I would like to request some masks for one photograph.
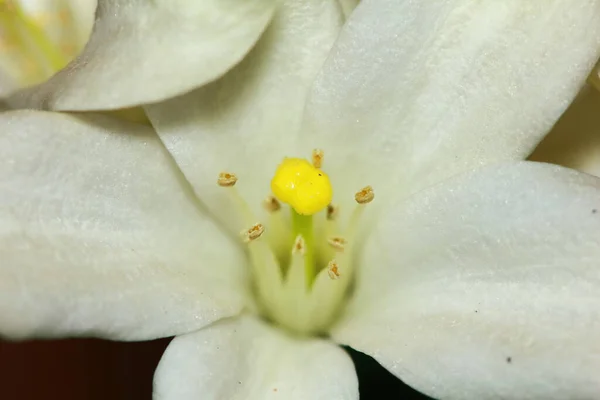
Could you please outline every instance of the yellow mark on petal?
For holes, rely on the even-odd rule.
[[[355,199],[357,203],[362,204],[366,204],[371,202],[374,198],[374,194],[373,190],[371,186],[367,186],[365,187],[355,194]]]
[[[323,161],[324,157],[324,154],[323,150],[319,149],[314,149],[312,153],[312,163],[315,168],[319,168],[319,170],[322,166]]]
[[[298,214],[305,215],[312,215],[328,206],[333,196],[331,184],[327,175],[321,170],[313,166],[307,160],[296,158],[285,158],[278,167],[271,182],[271,188],[274,194],[280,201],[290,205]]]
[[[305,255],[306,249],[306,245],[304,240],[302,236],[298,235],[295,240],[292,252],[293,255],[299,254],[300,255]]]
[[[341,237],[334,237],[327,239],[328,244],[333,248],[338,251],[343,251],[347,243],[346,239],[345,239]]]
[[[263,233],[264,231],[264,227],[261,223],[257,223],[249,229],[242,231],[241,234],[243,236],[245,244],[246,243],[248,243],[259,238]]]
[[[328,263],[327,269],[328,275],[332,280],[336,280],[340,278],[339,268],[337,263],[334,259]]]
[[[264,200],[263,205],[266,210],[271,213],[278,211],[281,209],[281,205],[277,199],[273,196],[270,195]]]
[[[235,174],[224,172],[223,172],[219,174],[219,176],[217,182],[218,185],[224,187],[230,187],[235,185],[238,179]]]
[[[334,221],[336,219],[339,212],[339,207],[335,205],[331,204],[327,205],[326,219],[330,221]]]

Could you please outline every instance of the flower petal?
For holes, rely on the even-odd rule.
[[[154,400],[220,399],[244,399],[329,400],[358,399],[358,382],[351,359],[343,350],[321,339],[306,339],[294,338],[251,317],[242,317],[237,319],[222,321],[198,332],[175,338],[165,352],[155,373],[154,386]]]
[[[98,116],[75,116],[43,112],[22,111],[0,114],[0,313],[0,335],[12,338],[91,335],[117,339],[149,339],[188,332],[220,318],[237,314],[245,304],[243,255],[198,208],[194,198],[153,131],[147,127]]]
[[[600,92],[590,86],[586,86],[549,133],[530,156],[530,160],[554,163],[572,168],[595,175],[600,177]]]
[[[122,108],[162,100],[186,92],[216,79],[241,60],[257,40],[268,23],[277,4],[276,0],[205,0],[201,1],[179,0],[99,0],[94,29],[89,42],[82,54],[67,67],[45,83],[17,94],[10,99],[12,107],[46,108],[56,110],[90,110]]]
[[[333,333],[335,339],[371,355],[410,385],[437,398],[563,399],[568,398],[594,398],[600,391],[599,367],[600,335],[600,179],[553,165],[523,162],[517,164],[489,167],[475,174],[463,175],[421,192],[390,210],[370,239],[365,250],[365,260],[354,298],[347,314]]]
[[[315,84],[307,106],[304,134],[300,145],[305,151],[316,146],[324,149],[335,162],[326,166],[338,192],[351,196],[360,184],[373,184],[381,200],[385,190],[410,194],[461,171],[496,161],[524,158],[551,127],[575,96],[600,53],[600,2],[596,0],[527,2],[519,0],[475,2],[468,0],[401,1],[391,0],[363,0],[352,14]]]
[[[284,156],[298,155],[289,145],[298,129],[308,89],[335,40],[343,20],[337,0],[314,0],[306,1],[286,0],[280,6],[270,26],[254,49],[239,66],[215,83],[184,96],[146,108],[149,117],[166,146],[172,154],[199,196],[218,217],[229,223],[236,232],[247,226],[233,225],[242,221],[240,216],[232,212],[233,206],[224,195],[224,190],[215,185],[216,178],[221,171],[237,173],[241,181],[236,185],[250,204],[258,209],[264,197],[270,193],[270,180],[275,169]]]

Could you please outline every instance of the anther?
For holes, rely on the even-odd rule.
[[[336,219],[337,215],[338,215],[339,207],[331,204],[330,203],[327,207],[326,218],[331,221]]]
[[[263,205],[265,209],[269,212],[275,212],[281,209],[281,205],[280,203],[274,196],[270,195],[263,201]]]
[[[244,243],[248,243],[258,238],[262,235],[264,231],[264,227],[262,224],[258,223],[254,225],[249,229],[242,231],[241,234],[244,238]]]
[[[327,270],[329,278],[333,280],[336,280],[340,278],[339,268],[337,263],[334,259],[328,263]]]
[[[371,186],[367,186],[365,187],[355,194],[355,199],[357,203],[362,204],[366,204],[371,202],[374,198],[374,194],[373,190]]]
[[[324,157],[324,153],[323,150],[319,149],[314,149],[312,153],[312,163],[315,168],[319,168],[320,169],[322,165]]]
[[[329,245],[338,251],[343,251],[347,242],[344,238],[340,237],[332,237],[327,240]]]
[[[295,240],[292,250],[292,254],[294,255],[298,254],[300,255],[304,255],[306,250],[306,247],[304,239],[301,235],[298,235]]]
[[[238,179],[236,175],[235,175],[231,173],[223,172],[221,173],[220,173],[217,181],[218,185],[224,187],[230,187],[235,185]]]

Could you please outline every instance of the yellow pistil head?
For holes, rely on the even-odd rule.
[[[282,202],[289,204],[298,214],[305,215],[312,215],[325,208],[330,204],[332,197],[332,189],[330,181],[327,175],[321,170],[315,167],[306,160],[298,158],[285,158],[278,167],[271,182],[271,188],[274,195]]]

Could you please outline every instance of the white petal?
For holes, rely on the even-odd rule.
[[[158,400],[227,399],[252,400],[275,399],[298,400],[343,400],[358,399],[358,382],[351,359],[342,349],[322,339],[305,339],[292,337],[281,331],[251,317],[242,317],[217,323],[198,332],[175,338],[166,350],[155,374],[153,399]]]
[[[421,1],[363,0],[352,14],[316,83],[308,103],[304,136],[300,138],[302,149],[322,147],[335,162],[326,166],[339,194],[350,197],[359,185],[373,184],[382,200],[385,189],[412,193],[461,171],[495,161],[524,158],[556,121],[578,91],[589,71],[600,55],[600,2],[596,0],[573,2],[558,0],[540,2],[448,0]]]
[[[369,239],[356,292],[349,310],[333,334],[336,340],[371,355],[413,387],[437,398],[474,399],[498,398],[507,399],[594,399],[600,391],[600,340],[600,179],[552,165],[522,162],[511,165],[489,167],[479,172],[454,178],[396,205]]]
[[[275,169],[284,156],[299,156],[289,145],[299,127],[307,91],[337,36],[343,20],[336,0],[312,0],[308,1],[286,0],[278,10],[271,25],[255,48],[241,64],[223,78],[211,85],[175,99],[145,109],[163,141],[201,198],[218,217],[228,221],[236,232],[247,226],[232,225],[241,221],[239,215],[232,212],[232,204],[223,198],[225,191],[214,184],[217,176],[222,170],[235,173],[241,178],[236,186],[252,206],[259,209],[262,199],[270,193],[270,180]]]
[[[276,0],[204,0],[200,1],[182,0],[99,0],[93,33],[83,53],[67,67],[45,83],[17,94],[10,99],[13,107],[47,108],[57,110],[81,110],[112,109],[159,101],[191,90],[217,78],[241,60],[258,38],[268,23],[276,6]]]
[[[104,117],[23,111],[0,114],[0,271],[0,335],[11,337],[90,335],[119,339],[148,339],[188,332],[220,318],[235,315],[245,304],[243,255],[199,209],[190,190],[152,130],[144,126],[124,123]]]
[[[548,162],[565,166],[598,176],[600,176],[600,92],[590,86],[586,86],[557,123],[532,154],[530,160]]]

